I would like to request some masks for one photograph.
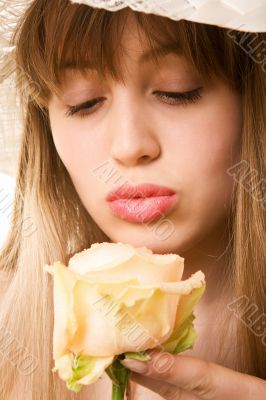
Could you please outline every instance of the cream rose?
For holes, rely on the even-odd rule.
[[[53,354],[55,362],[54,371],[58,371],[60,377],[67,382],[68,389],[79,391],[82,385],[95,382],[101,375],[116,359],[118,355],[142,352],[160,345],[166,352],[177,353],[193,346],[195,337],[193,308],[205,291],[205,276],[200,270],[186,280],[181,281],[185,260],[176,254],[155,254],[145,247],[135,248],[127,243],[94,243],[90,248],[73,256],[69,261],[68,267],[58,261],[50,266],[46,265],[46,270],[52,274],[54,279],[54,321]]]

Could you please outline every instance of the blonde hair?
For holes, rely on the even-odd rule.
[[[15,398],[55,400],[64,398],[79,399],[80,395],[68,392],[64,384],[52,371],[52,289],[48,274],[44,272],[44,265],[60,260],[66,264],[71,256],[94,243],[109,240],[92,219],[81,202],[68,173],[57,153],[52,138],[47,107],[51,93],[59,90],[63,69],[69,64],[84,71],[87,64],[92,62],[103,77],[108,75],[117,80],[123,79],[119,42],[127,13],[135,14],[139,29],[145,33],[156,63],[156,47],[174,48],[188,59],[206,79],[219,78],[241,93],[243,105],[243,126],[240,157],[257,173],[248,183],[234,172],[235,184],[229,218],[232,236],[227,280],[234,290],[236,299],[246,299],[258,309],[257,319],[265,310],[266,255],[265,240],[265,212],[262,201],[264,193],[261,178],[265,176],[265,100],[266,86],[264,69],[260,62],[256,62],[243,48],[243,41],[247,34],[234,32],[213,26],[184,21],[175,21],[150,14],[138,13],[128,9],[115,12],[91,8],[81,4],[72,4],[67,0],[34,0],[19,22],[13,40],[16,48],[17,83],[21,98],[21,109],[25,112],[11,230],[0,255],[0,272],[8,274],[10,282],[2,302],[0,317],[0,346],[2,354],[0,361],[0,397],[4,399]],[[228,339],[236,350],[235,369],[266,379],[266,354],[262,335],[255,332],[239,318],[236,336]],[[254,44],[266,39],[264,34],[249,34]],[[25,364],[26,354],[29,365]]]

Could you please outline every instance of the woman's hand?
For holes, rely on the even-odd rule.
[[[133,371],[130,375],[130,379],[145,387],[159,394],[163,398],[167,400],[266,400],[266,381],[253,376],[237,372],[214,363],[208,362],[189,356],[176,355],[156,350],[146,352],[151,356],[151,360],[147,361],[122,360],[123,365]]]

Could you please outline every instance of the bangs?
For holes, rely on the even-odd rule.
[[[153,63],[158,64],[158,55],[170,50],[185,57],[202,76],[207,79],[218,77],[225,80],[233,87],[238,89],[241,85],[241,69],[249,57],[236,45],[226,29],[214,26],[186,21],[176,21],[156,15],[137,12],[127,8],[114,12],[90,7],[83,4],[72,4],[67,0],[54,0],[50,2],[43,0],[35,0],[28,10],[17,34],[17,45],[18,49],[17,58],[17,63],[25,72],[25,76],[29,76],[41,88],[40,97],[45,103],[53,92],[59,93],[62,80],[66,68],[78,69],[84,76],[89,68],[95,69],[102,79],[112,78],[117,81],[123,81],[123,55],[126,50],[122,48],[121,39],[127,23],[129,13],[135,17],[139,34],[145,36],[145,50],[150,50]]]

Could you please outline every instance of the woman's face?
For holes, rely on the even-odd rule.
[[[124,84],[109,80],[102,82],[94,70],[89,70],[86,80],[78,70],[66,70],[62,99],[53,95],[49,104],[49,111],[52,134],[57,151],[69,173],[82,202],[96,223],[113,242],[127,242],[137,246],[146,246],[159,253],[188,251],[203,242],[211,241],[223,227],[228,213],[233,185],[232,177],[227,173],[227,169],[238,161],[242,119],[240,97],[221,82],[206,84],[183,57],[171,53],[161,58],[159,68],[147,57],[142,57],[146,50],[144,42],[138,35],[134,20],[129,19],[121,40],[126,51],[122,57],[125,74]],[[172,206],[164,212],[158,211],[156,219],[136,221],[116,214],[105,199],[109,192],[124,184],[136,185],[141,183],[151,183],[168,187],[176,192]],[[185,99],[181,96],[176,100],[167,98],[160,92],[190,92]],[[92,108],[84,106],[82,110],[67,108],[98,98]],[[147,202],[142,215],[151,211],[151,203]]]

